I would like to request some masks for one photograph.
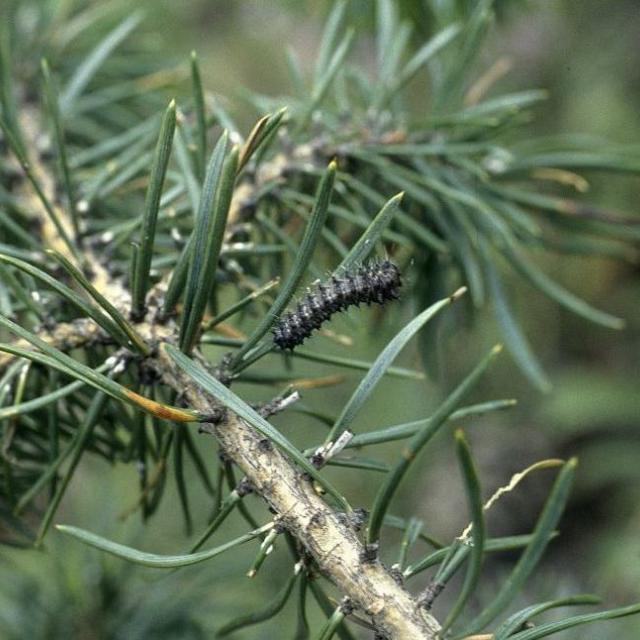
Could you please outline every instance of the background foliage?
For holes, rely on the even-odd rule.
[[[640,296],[636,267],[632,262],[547,256],[543,258],[545,271],[597,305],[627,319],[630,326],[621,333],[607,332],[564,311],[514,278],[506,281],[524,326],[553,383],[553,392],[542,396],[504,360],[477,392],[479,398],[513,396],[521,402],[511,414],[484,420],[470,434],[486,486],[493,487],[535,458],[578,453],[582,468],[562,535],[521,603],[558,596],[558,581],[567,593],[587,588],[605,594],[609,604],[623,604],[639,597],[636,542],[639,521],[636,456],[638,324],[633,312]],[[184,637],[184,621],[195,638],[221,623],[236,603],[265,602],[280,584],[276,573],[263,572],[249,584],[232,558],[217,560],[216,570],[227,579],[225,593],[207,593],[207,567],[162,578],[95,555],[53,534],[47,542],[53,552],[45,562],[37,552],[5,553],[3,574],[16,576],[1,589],[0,617],[21,631],[28,620],[35,637],[50,637],[53,624],[62,638],[71,626],[75,633],[111,637],[142,637],[153,632]],[[535,119],[528,125],[531,135],[587,131],[590,135],[638,145],[638,116],[629,106],[638,95],[638,80],[631,72],[638,18],[631,2],[620,2],[616,11],[606,11],[599,2],[583,2],[577,14],[574,2],[533,3],[516,11],[507,1],[501,4],[500,21],[477,66],[487,68],[499,55],[511,55],[513,70],[501,81],[500,90],[524,90],[536,85],[550,89],[550,98],[535,107]],[[198,49],[205,86],[216,93],[244,132],[255,122],[255,112],[242,99],[244,86],[273,96],[289,91],[280,43],[287,36],[307,67],[313,67],[324,5],[282,4],[287,11],[261,3],[153,3],[141,27],[146,47],[161,42],[166,55],[163,65],[174,60],[184,74],[190,49]],[[444,366],[423,392],[400,380],[390,380],[361,417],[363,424],[399,422],[434,408],[442,385],[449,388],[499,336],[487,309],[477,312],[473,327],[456,326],[443,345]],[[133,516],[123,523],[117,519],[138,481],[134,469],[92,461],[79,470],[85,480],[73,484],[57,518],[120,540],[148,539]],[[428,495],[419,517],[439,513],[428,532],[447,538],[460,529],[461,505],[449,499],[454,493],[462,498],[448,440],[432,450],[412,483],[418,495]],[[638,178],[619,179],[610,173],[588,172],[590,198],[609,208],[634,211]],[[152,521],[153,547],[159,551],[180,548],[184,534],[174,485],[168,485],[166,502]],[[533,480],[525,494],[508,497],[499,510],[501,530],[529,530],[545,494]],[[393,334],[394,312],[386,315],[384,327],[353,347],[353,355],[370,360]],[[304,400],[321,411],[330,402],[342,406],[357,378],[347,385],[311,394]],[[577,633],[576,638],[611,638],[633,633],[636,622],[624,620]],[[367,479],[353,474],[342,476],[363,504],[373,498]],[[166,104],[163,98],[135,87],[141,109],[160,112]],[[367,2],[350,4],[351,19],[364,28],[374,28]],[[202,490],[192,494],[194,521],[204,523],[208,506]],[[385,415],[389,397],[396,398],[407,414]],[[281,619],[264,628],[262,637],[277,637],[283,623]],[[371,44],[359,44],[355,56],[365,61],[371,56]],[[596,27],[602,39],[615,45],[596,50],[592,33]],[[317,375],[316,367],[299,365],[295,376]],[[334,329],[339,333],[353,333],[350,322],[339,320]],[[300,419],[295,432],[318,428],[312,421]],[[166,596],[178,588],[186,595],[184,604]],[[497,579],[507,568],[498,560],[492,567]],[[40,69],[25,66],[20,73],[36,77]],[[403,492],[407,507],[415,507],[411,491]],[[416,15],[414,3],[403,3],[407,15]],[[93,187],[97,195],[106,183],[96,177]],[[55,60],[57,72],[67,61],[72,66],[78,61]],[[92,631],[77,631],[88,619]],[[142,47],[141,60],[154,70]],[[87,580],[97,589],[84,589]],[[65,558],[64,568],[54,558]]]

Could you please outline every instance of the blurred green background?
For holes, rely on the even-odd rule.
[[[603,260],[559,257],[548,259],[545,269],[577,293],[628,320],[628,329],[614,333],[589,324],[519,283],[513,292],[523,324],[555,386],[546,396],[535,391],[504,356],[472,399],[518,398],[518,407],[506,413],[466,423],[487,496],[514,473],[540,458],[580,456],[579,478],[559,537],[515,606],[578,592],[597,592],[612,606],[640,600],[640,318],[640,283],[637,266]],[[264,605],[283,583],[276,550],[253,580],[245,577],[256,547],[248,546],[206,564],[172,573],[139,569],[86,548],[52,531],[43,552],[2,550],[0,558],[0,638],[211,638],[214,628],[234,615]],[[551,98],[536,110],[530,131],[539,135],[581,132],[640,147],[640,8],[636,0],[555,0],[520,2],[501,2],[500,17],[480,65],[486,67],[504,56],[512,68],[495,90],[547,88]],[[140,0],[147,15],[143,29],[160,53],[186,73],[191,49],[199,53],[205,85],[246,130],[257,115],[243,98],[243,87],[275,96],[288,90],[285,48],[290,45],[310,69],[329,2],[273,1]],[[137,516],[118,518],[137,494],[136,470],[85,459],[58,514],[57,521],[80,526],[116,540],[154,552],[179,553],[189,548],[174,490],[145,531]],[[488,314],[468,326],[460,323],[441,346],[446,365],[440,378],[427,382],[388,380],[356,425],[365,430],[423,417],[499,336]],[[403,488],[404,514],[423,517],[427,533],[446,540],[458,534],[468,519],[448,431],[424,455],[420,468]],[[532,527],[553,475],[543,472],[528,479],[491,513],[491,535],[522,534]],[[640,191],[639,178],[589,174],[591,197],[603,206],[635,212]],[[353,356],[372,359],[403,320],[400,310],[391,313],[368,334],[364,318],[337,321],[333,330],[358,336]],[[640,638],[640,621],[631,618],[568,633],[562,637],[589,640]],[[292,638],[295,627],[295,608],[290,604],[273,622],[235,634],[237,638]],[[368,475],[331,470],[354,504],[369,505],[376,485]],[[307,392],[304,401],[317,408],[336,408],[348,397],[360,377],[351,373],[344,385]],[[373,23],[372,4],[366,0],[350,0],[349,11],[363,33],[355,54],[365,62],[370,51],[365,35]],[[294,441],[307,442],[317,423],[301,418],[296,423],[285,417],[275,421]],[[515,557],[492,558],[485,571],[487,592],[505,575]],[[203,493],[193,506],[197,532],[204,527],[210,507]],[[401,2],[420,32],[420,2]],[[203,437],[199,443],[205,456],[215,456],[214,444]],[[443,610],[455,591],[452,584],[434,610]],[[402,364],[419,364],[416,354],[406,350]],[[313,603],[308,603],[312,622],[323,619]],[[228,537],[236,522],[217,533],[217,541]],[[390,460],[399,449],[391,445],[380,455]],[[342,348],[325,340],[321,348],[339,353]],[[319,369],[300,366],[300,377]]]

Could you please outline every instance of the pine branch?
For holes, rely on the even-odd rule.
[[[221,405],[195,385],[192,379],[183,374],[162,347],[163,343],[177,344],[180,330],[172,319],[159,323],[161,292],[167,283],[161,282],[148,297],[147,321],[134,322],[133,327],[153,353],[144,361],[166,384],[185,399],[188,405],[204,415],[225,415],[220,422],[205,430],[216,437],[224,454],[242,470],[254,492],[261,496],[278,517],[284,527],[313,558],[321,572],[361,611],[370,616],[379,631],[397,640],[434,640],[440,627],[431,615],[423,611],[416,601],[392,576],[378,559],[369,560],[348,515],[330,507],[317,492],[313,483],[282,453],[244,421],[229,412],[221,412]],[[39,336],[61,351],[82,346],[86,348],[109,338],[91,320],[79,319],[72,322],[58,324],[53,332],[41,331]],[[83,249],[84,261],[92,266],[89,277],[93,286],[114,305],[124,317],[129,317],[132,298],[119,279],[112,277],[93,250],[87,246]],[[17,192],[25,210],[32,211],[42,230],[43,246],[64,251],[71,261],[74,257],[62,244],[40,200],[33,196],[26,184]],[[44,163],[34,157],[32,166],[46,193],[52,196],[55,191],[55,180]],[[31,115],[23,130],[28,133],[27,144],[34,148],[39,132]],[[64,210],[58,207],[57,212],[64,225],[71,225]],[[11,362],[10,354],[0,354],[0,368]],[[274,173],[276,166],[286,166],[282,158],[268,169]],[[237,204],[230,214],[237,216],[241,206]]]
[[[458,403],[483,375],[498,347],[482,360],[427,419],[354,436],[350,426],[384,375],[420,378],[418,372],[390,367],[396,356],[427,322],[467,290],[443,297],[424,282],[439,278],[442,262],[468,285],[475,306],[491,302],[508,347],[523,370],[541,388],[548,383],[511,311],[496,263],[504,257],[524,279],[571,310],[605,326],[619,328],[621,321],[588,305],[545,275],[529,255],[531,247],[631,257],[640,232],[638,221],[569,199],[538,194],[538,181],[545,180],[580,190],[586,182],[572,170],[591,169],[638,172],[638,162],[625,150],[550,149],[545,146],[520,149],[501,133],[516,126],[545,92],[529,91],[482,100],[499,73],[490,72],[465,92],[466,73],[491,22],[491,0],[480,0],[460,24],[442,20],[443,29],[412,53],[409,25],[401,23],[393,2],[377,2],[378,69],[375,82],[345,63],[354,34],[344,27],[346,2],[336,2],[323,38],[311,87],[286,100],[250,96],[262,116],[244,141],[220,103],[213,104],[215,120],[225,127],[209,157],[208,107],[196,55],[191,55],[192,113],[152,91],[140,95],[140,85],[162,86],[172,73],[141,66],[115,84],[97,72],[139,21],[132,15],[107,32],[68,75],[60,104],[47,63],[43,63],[48,119],[34,110],[28,85],[14,96],[5,41],[0,42],[0,125],[8,154],[1,167],[8,186],[0,195],[12,209],[0,222],[22,246],[3,245],[0,326],[19,338],[0,347],[0,407],[7,397],[14,403],[3,408],[2,495],[18,514],[50,482],[52,495],[35,542],[42,542],[82,452],[138,463],[141,491],[135,505],[146,519],[160,503],[170,454],[187,527],[192,521],[183,461],[188,455],[215,505],[209,525],[190,554],[166,557],[139,552],[68,526],[59,529],[116,555],[162,567],[189,565],[261,537],[263,541],[250,573],[260,569],[277,537],[285,532],[296,566],[279,596],[263,610],[222,627],[220,633],[277,614],[299,580],[302,621],[307,582],[316,570],[338,587],[343,598],[336,610],[317,584],[309,586],[329,619],[320,636],[351,637],[342,623],[347,618],[374,628],[379,637],[433,640],[449,632],[477,587],[485,551],[525,548],[508,581],[463,633],[479,632],[508,606],[552,539],[572,482],[575,460],[563,465],[533,535],[486,540],[480,490],[469,448],[461,431],[456,438],[473,523],[462,537],[404,569],[409,548],[420,537],[432,544],[415,518],[406,522],[388,513],[393,496],[424,447],[443,426],[466,414]],[[289,373],[254,371],[250,366],[275,349],[269,331],[290,305],[308,271],[323,276],[315,248],[322,241],[340,256],[332,285],[345,284],[345,273],[365,261],[382,238],[398,248],[395,257],[412,256],[421,275],[411,293],[423,311],[409,322],[371,363],[298,350],[293,356],[368,371],[339,416],[313,414],[331,427],[324,444],[302,451],[264,418],[271,410],[296,410],[297,396],[285,394],[257,411],[229,388],[236,378],[270,383],[291,380]],[[385,472],[363,543],[358,533],[363,520],[321,471],[326,463]],[[427,118],[414,122],[402,105],[402,89],[435,61],[443,72],[433,74],[433,110]],[[215,488],[189,432],[192,421],[217,439],[222,459]],[[467,579],[442,628],[429,611],[434,599],[466,561]],[[362,456],[343,456],[343,449],[411,438],[393,467]],[[252,531],[207,552],[194,553],[236,508]],[[400,563],[388,571],[378,558],[377,546],[382,525],[404,531]],[[237,312],[254,312],[261,303],[265,312],[248,337],[224,321]],[[416,598],[403,587],[404,580],[437,563],[439,567],[432,583]],[[260,526],[242,499],[249,492],[259,495],[275,515],[273,521]],[[203,357],[199,347],[209,342],[238,349],[215,367]],[[218,309],[219,279],[231,279],[240,295],[236,304]],[[51,122],[59,176],[46,156],[45,122]],[[48,293],[28,295],[33,278],[53,290],[60,303],[50,311]],[[567,620],[574,624],[636,612],[634,607]],[[273,300],[259,284],[265,273],[282,281]],[[47,409],[48,433],[28,412]],[[47,378],[45,393],[28,398],[39,383],[43,367]],[[79,380],[58,389],[56,372]],[[280,253],[292,253],[292,269],[284,273]],[[67,455],[72,461],[57,487],[56,476]],[[226,338],[202,334],[213,326],[227,331]],[[504,401],[475,406],[479,412],[496,410]],[[27,231],[11,218],[15,213],[32,225]],[[49,274],[50,256],[63,268]],[[139,231],[131,253],[121,250]],[[162,124],[149,117],[165,107]],[[147,194],[143,216],[139,196],[146,186]],[[100,390],[91,397],[82,384]],[[81,359],[67,354],[80,346]],[[238,484],[234,464],[245,476]],[[126,70],[136,66],[124,55]],[[160,421],[177,423],[167,430]]]
[[[311,482],[279,451],[242,420],[230,413],[227,418],[211,429],[225,452],[245,473],[255,491],[273,508],[288,531],[310,552],[322,573],[336,585],[342,593],[350,597],[358,609],[371,616],[377,628],[392,638],[405,639],[435,639],[439,626],[433,617],[422,612],[414,599],[395,580],[378,560],[366,561],[364,548],[347,516],[330,508],[316,492]],[[179,372],[162,350],[157,364],[165,382],[175,388],[184,388],[190,405],[204,413],[218,410],[219,406],[206,397],[199,388],[194,389],[192,381]]]

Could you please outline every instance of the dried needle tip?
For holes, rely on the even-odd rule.
[[[467,292],[467,288],[466,286],[462,286],[453,293],[450,297],[450,299],[452,302],[458,299],[462,296]]]

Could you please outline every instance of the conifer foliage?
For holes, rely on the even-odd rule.
[[[431,416],[373,431],[356,419],[386,375],[420,386],[424,373],[392,364],[410,341],[428,361],[434,349],[432,327],[460,298],[493,309],[505,346],[532,384],[544,389],[549,383],[512,310],[503,280],[510,272],[585,319],[616,330],[623,321],[585,302],[544,273],[537,256],[558,250],[629,259],[640,236],[639,221],[575,197],[580,169],[638,172],[640,163],[631,151],[573,140],[531,139],[523,126],[545,93],[539,89],[499,95],[490,87],[496,69],[479,69],[475,61],[494,19],[493,2],[429,1],[431,38],[418,45],[392,0],[376,2],[376,70],[364,70],[353,61],[353,42],[372,36],[350,29],[346,1],[336,2],[329,14],[310,79],[290,53],[292,96],[247,95],[259,118],[251,130],[243,131],[214,95],[194,52],[179,73],[165,65],[154,41],[143,38],[145,17],[100,3],[65,3],[12,0],[3,4],[0,56],[0,533],[2,544],[40,546],[51,531],[70,480],[84,456],[135,465],[140,475],[134,506],[150,529],[173,474],[188,534],[195,528],[185,467],[193,468],[211,499],[212,515],[192,547],[170,556],[135,549],[70,525],[57,525],[58,530],[103,551],[147,567],[174,568],[205,562],[239,547],[256,556],[249,574],[257,573],[277,539],[286,539],[291,552],[285,586],[264,609],[231,620],[217,631],[217,638],[274,617],[291,599],[299,609],[298,638],[352,638],[359,627],[379,638],[478,638],[534,640],[573,626],[639,612],[639,605],[578,615],[530,627],[527,622],[550,608],[594,603],[593,596],[577,596],[540,603],[508,615],[508,609],[555,533],[575,474],[576,461],[543,461],[525,471],[558,467],[556,480],[531,534],[492,538],[485,524],[494,498],[486,504],[469,444],[461,428],[452,437],[469,508],[469,528],[445,545],[434,542],[418,519],[395,516],[395,495],[433,437],[453,422],[507,408],[511,399],[469,404],[468,396],[501,353],[498,345],[449,390]],[[325,354],[321,347],[335,312],[363,302],[387,303],[396,298],[405,272],[399,310],[419,312],[403,324],[373,362]],[[362,379],[344,406],[313,416],[327,427],[326,438],[297,447],[269,421],[307,411],[294,384],[296,364],[302,358],[318,364],[318,377],[306,386],[322,385],[321,367],[357,372]],[[371,505],[351,505],[349,486],[333,482],[328,465],[373,475],[379,489]],[[490,594],[483,593],[482,569],[486,554],[517,549],[520,555],[506,581]],[[459,571],[465,575],[451,608],[436,618],[430,612],[435,598]],[[247,521],[247,532],[238,537],[207,544],[222,524],[233,517]],[[264,404],[236,392],[237,383],[250,380],[264,386],[274,399]],[[327,615],[323,629],[309,629],[306,620],[307,592]],[[402,440],[390,465],[373,458],[376,445]],[[250,511],[244,497],[257,494],[270,510]],[[393,528],[402,532],[400,556],[385,540]],[[433,567],[427,588],[415,589],[412,579]],[[420,543],[435,547],[410,563],[409,551]],[[410,109],[408,94],[420,91],[423,107]],[[348,313],[363,324],[372,314],[363,308]],[[304,287],[327,277],[306,297]]]

